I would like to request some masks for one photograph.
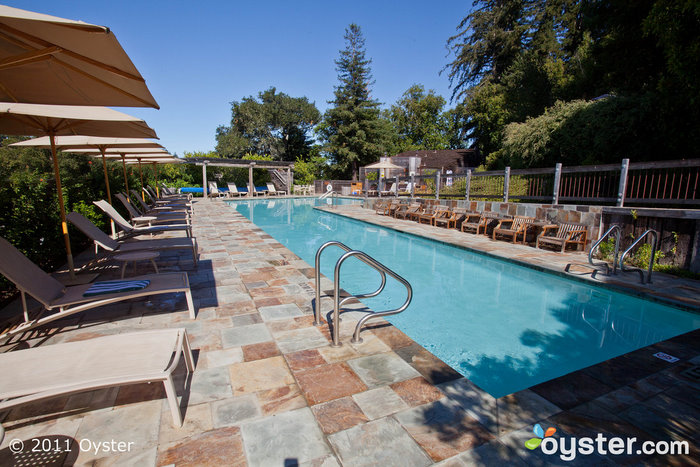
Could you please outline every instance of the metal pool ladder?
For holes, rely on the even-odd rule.
[[[610,275],[609,265],[605,262],[593,262],[593,256],[594,252],[603,241],[615,232],[615,247],[613,263],[613,274],[617,274],[617,269],[621,236],[621,227],[614,223],[594,244],[589,251],[588,258],[589,264],[594,267],[604,266],[606,270],[606,275]]]
[[[337,261],[334,270],[334,296],[332,346],[336,347],[342,345],[339,340],[340,320],[339,315],[341,306],[350,300],[374,297],[380,294],[385,288],[387,274],[403,284],[407,291],[407,297],[403,305],[395,309],[379,312],[370,312],[357,322],[351,343],[361,343],[360,332],[364,326],[370,319],[392,315],[402,312],[409,306],[413,294],[411,285],[407,280],[362,251],[352,249],[339,241],[330,241],[323,244],[317,251],[315,257],[315,281],[316,291],[314,311],[314,325],[318,326],[322,325],[320,301],[321,297],[320,274],[320,260],[322,252],[330,246],[337,246],[346,252]],[[340,274],[342,263],[351,257],[355,257],[380,273],[381,279],[381,284],[374,292],[352,295],[340,300]]]
[[[645,284],[644,271],[640,268],[634,267],[626,269],[623,263],[625,258],[637,244],[641,242],[647,235],[651,235],[651,255],[648,267],[646,283],[651,283],[652,270],[657,249],[658,237],[658,233],[652,229],[647,229],[641,236],[637,238],[629,248],[623,252],[619,260],[619,267],[622,272],[638,272],[640,275],[641,284]]]

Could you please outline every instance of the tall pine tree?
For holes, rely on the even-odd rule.
[[[340,177],[357,179],[359,167],[374,162],[384,153],[389,130],[387,122],[380,118],[380,103],[370,98],[370,87],[373,83],[370,67],[371,60],[366,58],[364,38],[358,25],[350,24],[345,33],[346,48],[340,51],[340,57],[335,61],[340,83],[335,89],[335,99],[328,103],[334,105],[325,112],[324,119],[318,130],[325,142],[325,149],[338,171]]]

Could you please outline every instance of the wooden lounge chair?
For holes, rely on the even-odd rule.
[[[0,263],[0,273],[14,284],[21,293],[24,321],[1,332],[0,337],[17,334],[67,316],[104,305],[140,297],[183,292],[185,294],[191,319],[195,319],[195,310],[187,274],[183,272],[154,274],[129,278],[133,280],[150,280],[147,286],[138,290],[105,294],[88,297],[82,296],[93,284],[65,286],[45,272],[27,258],[6,240],[0,236],[0,255],[3,259]],[[36,299],[45,309],[30,319],[26,298],[27,294]]]
[[[393,216],[394,212],[399,208],[400,204],[401,203],[397,200],[393,200],[389,202],[385,208],[384,215],[391,216]]]
[[[417,218],[418,223],[423,223],[423,221],[431,225],[436,214],[440,211],[446,209],[446,207],[439,205],[432,204],[425,207],[424,211],[418,215],[418,220]]]
[[[493,239],[495,240],[499,237],[508,238],[512,240],[512,243],[516,243],[519,236],[522,236],[522,242],[524,245],[527,229],[535,220],[536,218],[520,216],[516,216],[512,219],[502,219],[493,231]]]
[[[394,217],[398,219],[400,218],[405,219],[413,212],[417,212],[418,209],[420,209],[420,203],[412,203],[410,204],[402,204],[396,209],[394,213]]]
[[[185,224],[163,225],[144,227],[138,227],[131,224],[125,219],[105,200],[100,200],[93,202],[96,205],[121,228],[123,232],[122,237],[125,238],[139,235],[150,234],[168,231],[185,231],[188,237],[193,237],[191,232],[192,226]]]
[[[483,217],[481,213],[473,212],[467,212],[463,221],[460,228],[461,232],[478,234],[481,228],[483,227],[482,220]]]
[[[191,251],[195,268],[197,264],[197,245],[195,237],[189,238],[185,237],[141,240],[134,239],[128,242],[118,241],[112,238],[101,230],[89,220],[77,212],[71,212],[66,216],[67,220],[84,233],[89,238],[94,241],[95,249],[97,255],[100,247],[112,254],[126,253],[127,252],[149,250],[187,250]]]
[[[376,202],[374,206],[376,214],[380,215],[384,215],[384,211],[385,211],[389,203],[385,201],[380,200]]]
[[[172,375],[179,363],[180,356],[184,355],[185,365],[188,372],[194,371],[194,362],[185,328],[152,330],[106,336],[81,341],[42,346],[0,354],[0,372],[3,376],[0,380],[0,412],[25,404],[92,390],[138,383],[163,382],[175,426],[180,427],[183,421]]]
[[[419,220],[419,216],[423,213],[427,206],[427,205],[422,204],[419,204],[418,208],[409,212],[407,218],[410,220],[414,221],[418,221]]]
[[[536,247],[540,249],[540,245],[557,247],[563,253],[568,245],[573,245],[577,251],[579,244],[584,251],[587,238],[587,226],[581,224],[571,223],[545,225],[542,232],[537,238]]]
[[[461,208],[454,208],[456,209],[446,211],[444,215],[439,216],[434,219],[434,225],[436,226],[445,225],[446,228],[450,228],[455,227],[459,219],[465,215],[467,209]]]

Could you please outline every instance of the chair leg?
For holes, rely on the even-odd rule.
[[[182,416],[177,398],[177,394],[173,382],[172,377],[168,376],[163,382],[171,412],[173,419],[173,423],[176,428],[182,426],[183,422]]]
[[[188,337],[186,331],[183,337],[183,349],[182,349],[185,359],[186,368],[190,373],[194,371],[194,361]]]
[[[194,306],[192,294],[190,289],[188,288],[185,292],[188,308],[190,314],[190,318],[194,320],[195,319],[196,319],[195,307]]]

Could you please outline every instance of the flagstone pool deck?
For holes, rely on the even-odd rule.
[[[192,228],[199,244],[200,262],[195,270],[186,252],[162,252],[159,269],[188,271],[197,310],[197,320],[190,320],[182,294],[118,303],[58,321],[36,333],[22,345],[46,345],[150,328],[186,327],[196,358],[196,369],[189,379],[181,368],[177,387],[185,424],[175,429],[161,384],[142,384],[89,392],[17,408],[4,417],[5,438],[0,448],[0,465],[51,459],[55,465],[249,465],[253,466],[424,465],[697,465],[700,409],[700,331],[691,332],[501,398],[493,398],[386,322],[373,323],[362,335],[365,342],[355,345],[348,341],[358,312],[347,313],[341,325],[342,347],[331,347],[329,326],[312,326],[313,268],[221,200],[195,201]],[[572,463],[524,447],[535,424],[558,429],[553,437],[635,437],[638,442],[664,440],[689,441],[689,456],[579,456]],[[378,216],[373,211],[349,207],[336,212],[394,228],[447,241],[460,234],[467,247],[520,260],[526,258],[545,269],[574,257],[532,249]],[[693,307],[693,285],[680,296],[666,289],[661,279],[653,281],[658,293]],[[71,447],[70,452],[28,452],[35,444],[44,440]],[[95,442],[133,442],[128,452],[95,451]],[[26,450],[16,456],[8,447],[12,439],[23,440]],[[673,364],[652,356],[660,351],[680,358]],[[100,277],[118,277],[118,267]],[[324,315],[331,309],[329,298],[322,305]],[[324,278],[323,290],[331,289],[331,282]]]

